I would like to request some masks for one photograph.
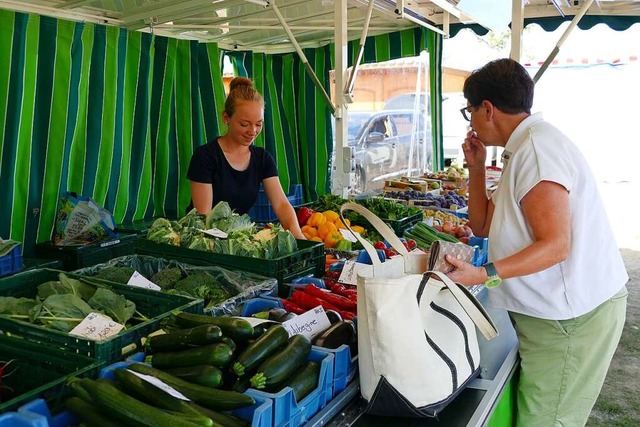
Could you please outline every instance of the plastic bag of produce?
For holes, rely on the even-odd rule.
[[[111,213],[107,210],[99,206],[95,201],[88,197],[80,196],[71,192],[65,192],[61,196],[56,217],[56,223],[53,240],[55,245],[81,245],[90,243],[107,238],[116,238],[119,236],[114,232],[115,226],[115,222]]]

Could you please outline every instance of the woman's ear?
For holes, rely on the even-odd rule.
[[[226,111],[222,113],[223,122],[227,125],[228,125],[230,120],[230,116],[228,115]]]

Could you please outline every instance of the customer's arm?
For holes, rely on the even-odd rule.
[[[554,182],[542,181],[532,188],[521,201],[523,211],[534,240],[531,244],[511,256],[493,261],[496,270],[501,278],[519,277],[534,273],[548,268],[565,260],[569,253],[571,242],[571,216],[569,200],[569,193],[566,188]],[[448,275],[451,279],[465,285],[474,285],[483,283],[487,280],[486,269],[462,262],[452,257],[447,256],[447,260],[457,268]]]
[[[277,216],[283,228],[290,231],[296,239],[306,239],[299,226],[295,211],[286,196],[280,184],[278,176],[263,179],[263,186],[273,209]]]

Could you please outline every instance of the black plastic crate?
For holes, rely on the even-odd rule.
[[[108,288],[130,300],[136,304],[136,310],[148,319],[127,328],[115,335],[99,342],[76,336],[25,321],[0,316],[0,333],[22,338],[29,341],[36,342],[73,353],[90,357],[110,363],[121,360],[128,354],[142,350],[142,339],[159,329],[161,320],[171,315],[174,310],[185,311],[198,314],[203,314],[203,301],[177,295],[173,295],[125,285],[97,283],[88,278],[70,273],[64,273],[71,277],[98,286]],[[0,296],[5,296],[35,298],[38,285],[51,280],[57,280],[61,271],[49,269],[35,269],[0,279]]]
[[[70,354],[61,349],[48,347],[38,343],[31,342],[21,339],[0,334],[0,358],[3,362],[12,361],[6,368],[2,380],[3,398],[0,402],[0,413],[17,410],[18,407],[36,398],[42,398],[49,402],[49,406],[54,407],[58,406],[68,380],[73,377],[97,377],[104,362],[77,354]]]
[[[308,275],[323,276],[325,255],[323,243],[304,240],[297,240],[298,250],[291,254],[273,259],[256,258],[214,253],[154,242],[144,238],[140,238],[136,248],[137,253],[172,259],[193,265],[219,265],[230,269],[250,272],[278,279],[278,294],[282,296],[288,295],[288,290],[285,284],[296,278]]]
[[[59,246],[52,243],[54,242],[38,243],[36,246],[36,255],[42,257],[59,259],[62,263],[64,270],[73,270],[105,262],[120,256],[134,254],[138,234],[120,233],[119,238],[100,241],[91,244],[72,246]]]

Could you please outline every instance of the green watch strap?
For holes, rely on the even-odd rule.
[[[502,279],[499,276],[493,264],[494,263],[487,263],[483,265],[487,273],[488,278],[483,285],[488,288],[493,288],[498,286],[502,283]]]

